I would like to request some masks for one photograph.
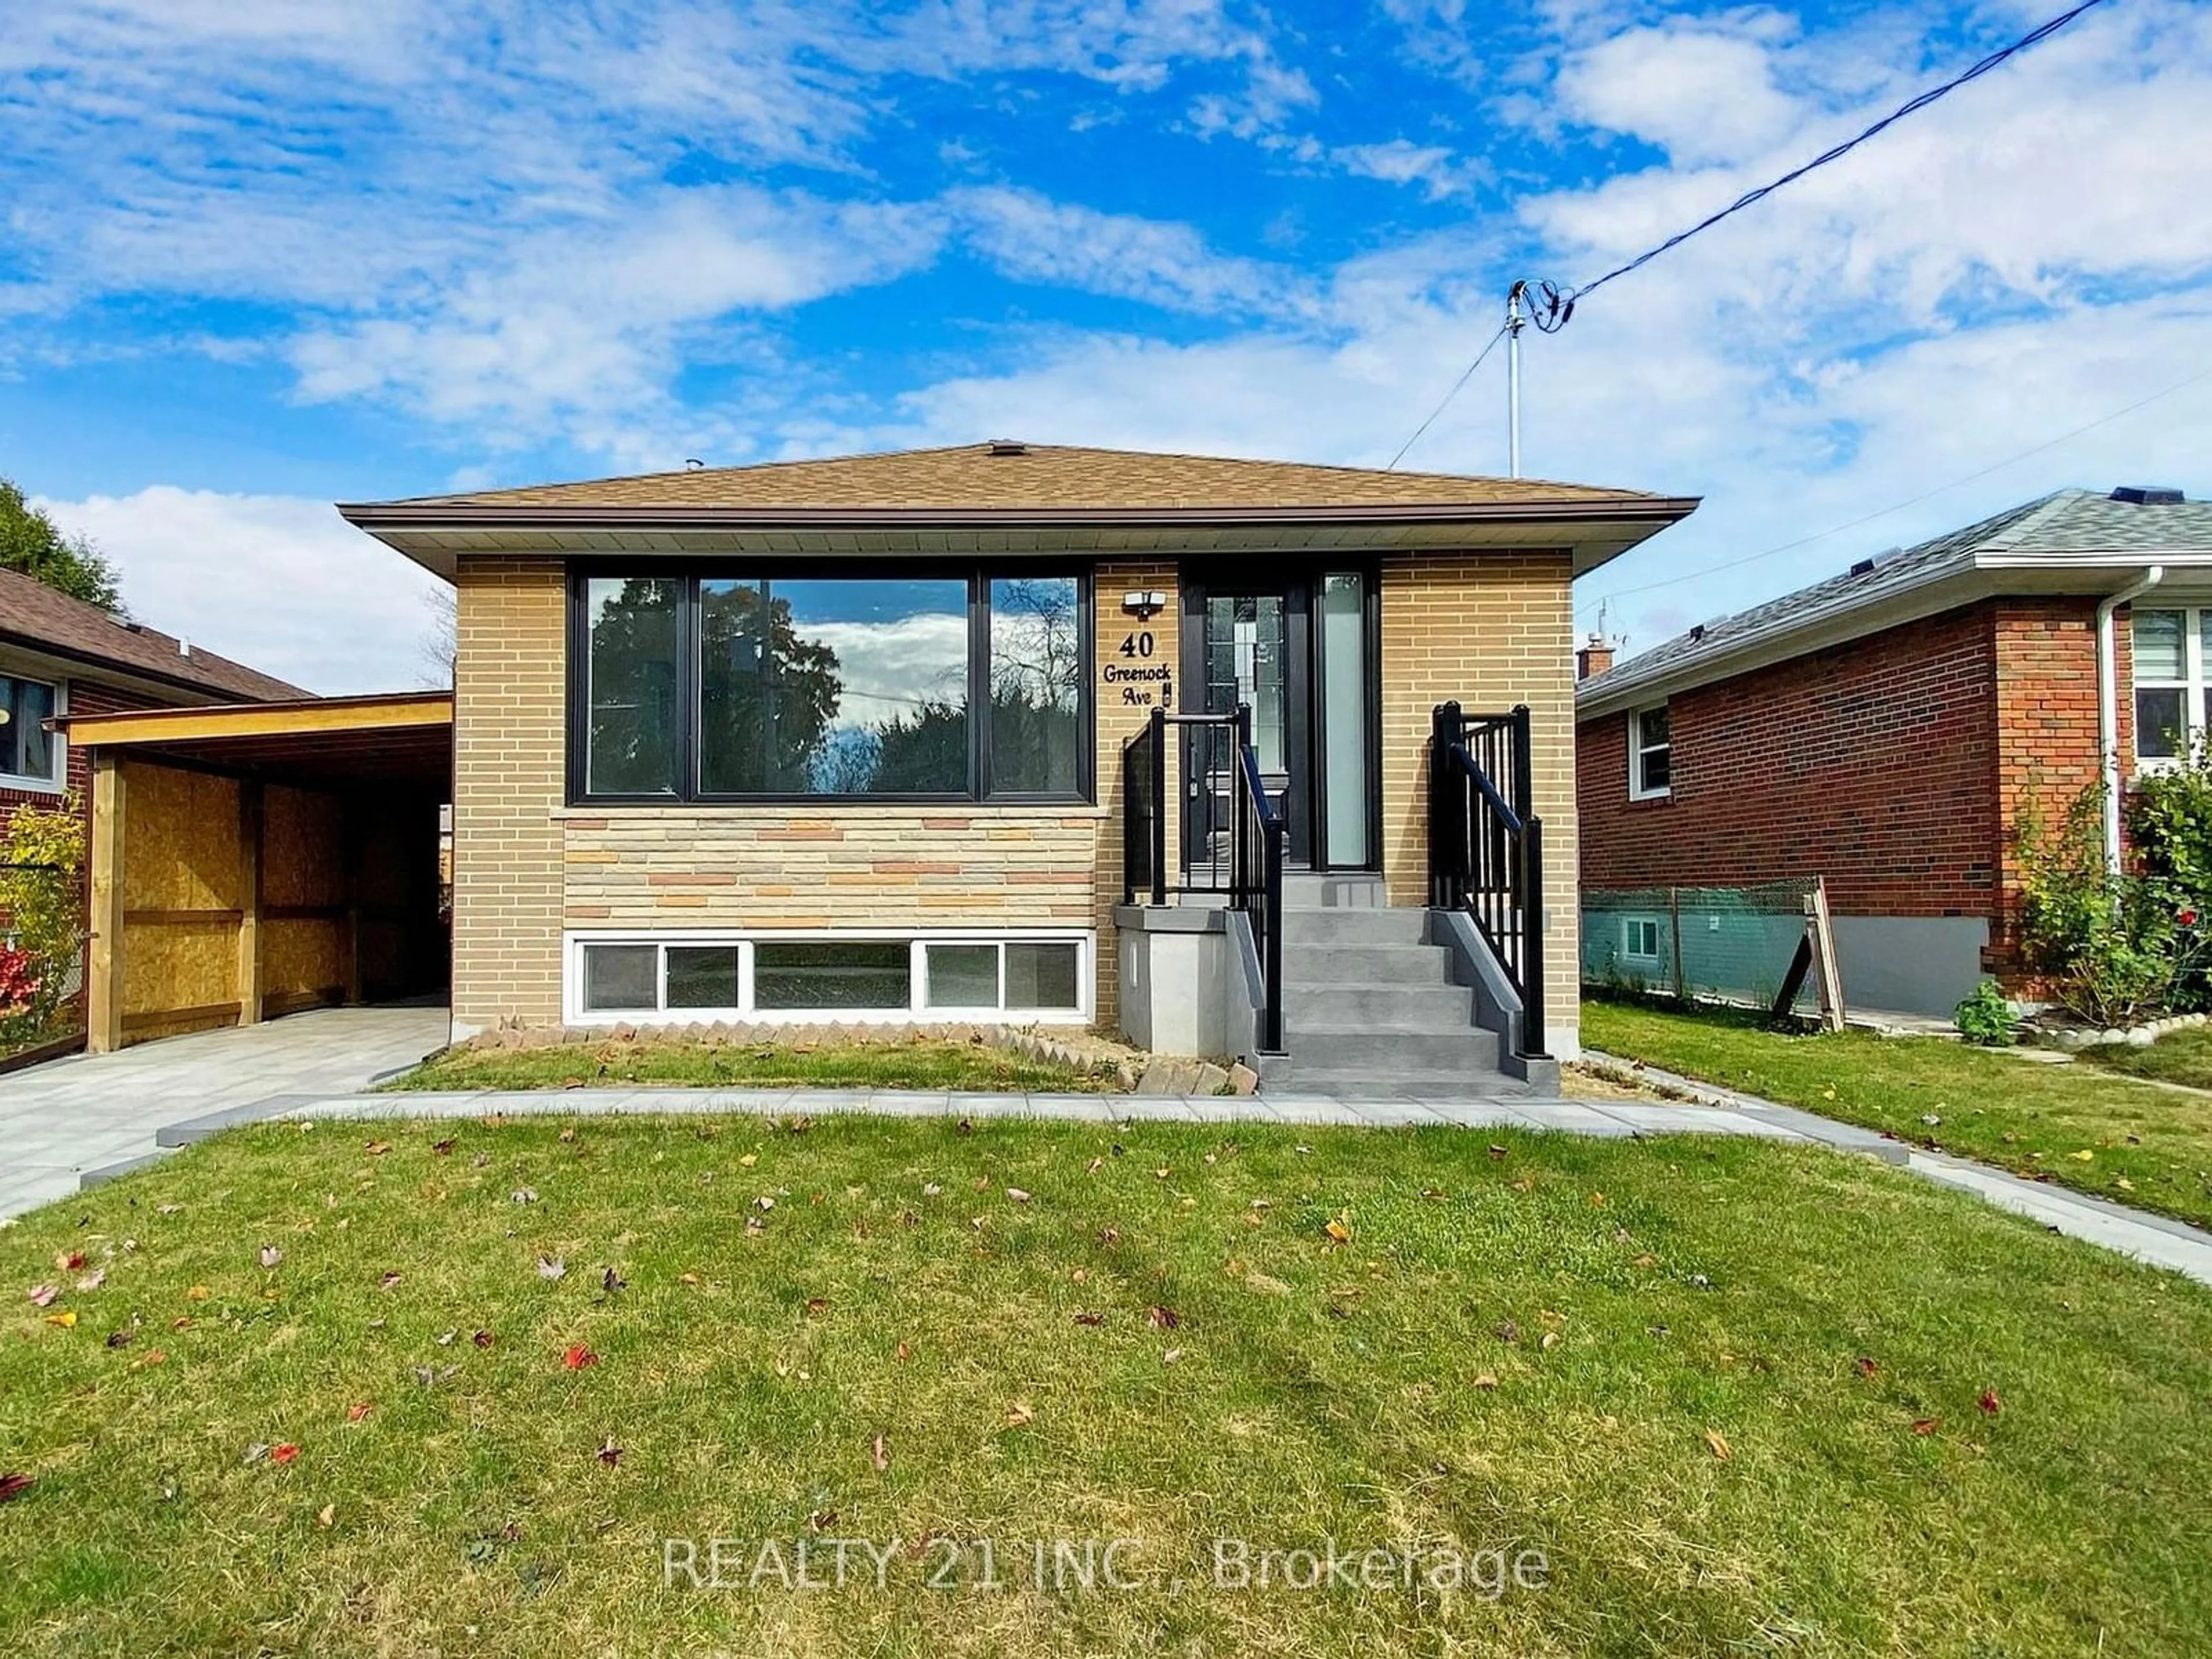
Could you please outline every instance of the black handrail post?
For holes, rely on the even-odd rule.
[[[1532,714],[1529,706],[1524,703],[1514,707],[1513,802],[1515,812],[1526,823],[1534,818]]]
[[[1523,955],[1523,1052],[1532,1058],[1548,1055],[1545,1003],[1546,953],[1542,945],[1546,921],[1544,891],[1542,820],[1532,817],[1526,819],[1522,847],[1524,899],[1523,927],[1526,931],[1526,946]]]
[[[1284,839],[1287,833],[1287,824],[1270,822],[1263,813],[1259,821],[1259,831],[1263,838],[1262,866],[1266,911],[1263,920],[1264,957],[1262,964],[1265,1002],[1261,1045],[1267,1053],[1283,1052],[1283,884]]]
[[[1156,706],[1150,714],[1147,738],[1152,780],[1152,809],[1149,832],[1152,904],[1156,907],[1166,904],[1166,725],[1164,710]]]

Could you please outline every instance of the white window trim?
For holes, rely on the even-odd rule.
[[[2182,615],[2183,678],[2146,679],[2135,672],[2130,690],[2130,744],[2136,772],[2150,773],[2174,770],[2185,764],[2194,746],[2204,738],[2208,713],[2207,662],[2202,638],[2204,623],[2212,621],[2212,605],[2188,605],[2172,604],[2137,605],[2130,612],[2130,661],[2134,661],[2132,630],[2136,611],[2175,611]],[[2172,690],[2181,691],[2184,727],[2181,755],[2169,757],[2145,756],[2141,753],[2142,726],[2136,711],[2135,693],[2145,690]]]
[[[1086,1026],[1095,1018],[1097,946],[1095,932],[1066,928],[930,929],[907,928],[778,930],[711,929],[609,929],[564,932],[562,949],[562,1023],[574,1026],[638,1025],[664,1026],[723,1022],[756,1024],[883,1024],[986,1022]],[[909,1005],[902,1009],[760,1009],[755,1007],[753,945],[763,943],[861,943],[903,940],[911,944]],[[583,947],[611,945],[738,946],[740,1006],[729,1008],[586,1010],[583,1006]],[[1078,948],[1077,1008],[1071,1010],[933,1007],[927,1003],[926,947],[933,944],[1073,943]],[[1005,957],[1000,951],[1000,1000],[1005,994]]]
[[[48,779],[0,770],[0,788],[20,793],[62,796],[68,791],[69,751],[65,737],[59,732],[51,737],[56,769],[55,778]],[[60,719],[68,714],[69,683],[65,680],[49,680],[39,676],[17,672],[0,666],[0,676],[48,687],[53,692],[54,718]]]
[[[1641,787],[1641,760],[1647,749],[1642,739],[1642,724],[1645,714],[1653,712],[1665,712],[1669,705],[1662,702],[1631,709],[1627,714],[1627,781],[1628,798],[1632,800],[1663,799],[1671,796],[1671,723],[1667,749],[1670,763],[1668,784],[1650,789]]]
[[[1661,919],[1656,916],[1627,915],[1622,917],[1622,959],[1628,963],[1656,966],[1662,959],[1659,949]],[[1654,949],[1649,954],[1632,948],[1636,931],[1647,924],[1653,931]]]

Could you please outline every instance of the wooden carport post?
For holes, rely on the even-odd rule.
[[[90,927],[87,967],[87,1048],[94,1054],[110,1053],[121,1046],[123,1005],[124,837],[126,774],[113,751],[100,748],[93,752],[93,811],[91,848]]]
[[[238,1022],[241,1026],[259,1023],[263,1018],[264,983],[261,919],[263,898],[264,787],[258,780],[245,779],[239,785],[240,920],[238,939]]]

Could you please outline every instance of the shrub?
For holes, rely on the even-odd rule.
[[[73,795],[51,809],[27,804],[16,807],[0,841],[0,912],[8,917],[6,989],[0,992],[0,1048],[19,1045],[45,1033],[60,1006],[83,939],[82,879],[85,854],[84,825]]]
[[[2105,861],[2102,785],[2093,784],[2075,797],[2054,830],[2032,805],[2023,809],[2018,846],[2022,868],[2022,941],[2030,965],[2050,978],[2057,1000],[2075,1016],[2101,1027],[2129,1024],[2146,1012],[2172,1006],[2177,988],[2202,975],[2204,957],[2193,908],[2177,900],[2170,879],[2109,871]]]
[[[2010,1047],[2014,1042],[2014,1017],[2010,1005],[1996,980],[1984,980],[1972,994],[1956,1005],[1954,1024],[1969,1042],[1993,1048]]]

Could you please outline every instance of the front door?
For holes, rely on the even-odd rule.
[[[1228,714],[1243,703],[1252,709],[1253,741],[1265,786],[1287,821],[1289,862],[1315,869],[1374,869],[1377,720],[1372,573],[1356,570],[1281,573],[1188,571],[1184,581],[1184,677],[1204,713]],[[1194,867],[1218,860],[1233,797],[1233,753],[1202,727],[1193,732],[1185,755],[1185,860]]]

